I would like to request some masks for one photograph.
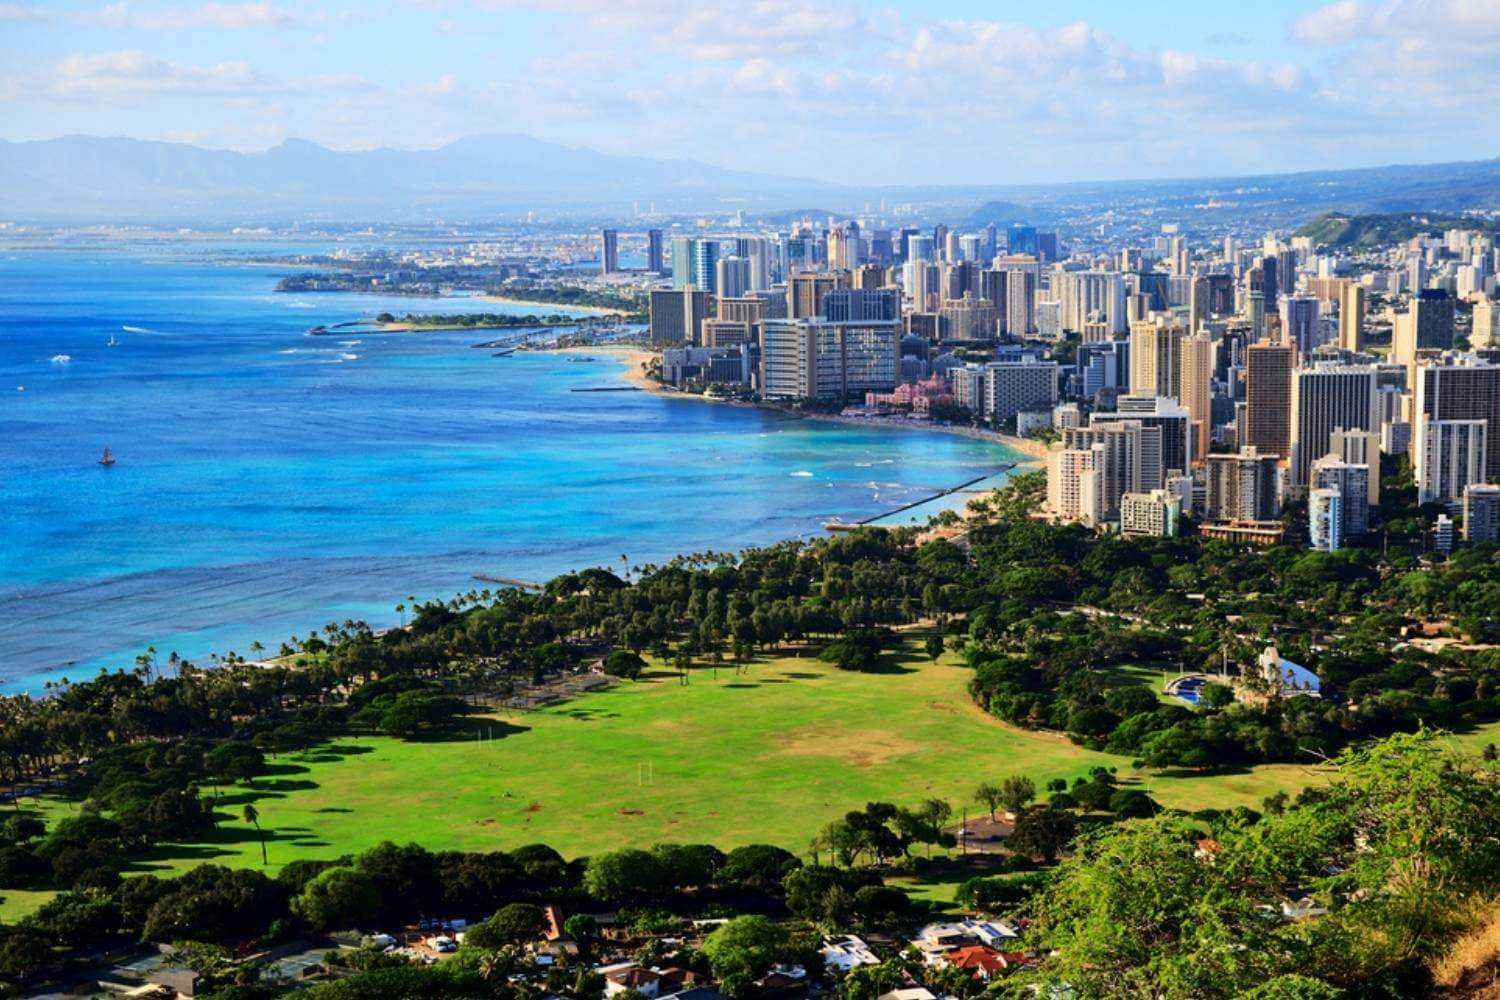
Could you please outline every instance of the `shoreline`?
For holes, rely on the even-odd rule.
[[[565,310],[596,316],[622,317],[630,315],[629,311],[604,307],[543,302],[521,298],[484,294],[462,297],[478,301],[500,303],[540,309]]]
[[[798,419],[810,419],[856,427],[871,427],[943,433],[996,444],[1019,453],[1024,459],[1016,462],[1017,468],[1041,468],[1045,462],[1048,447],[1043,442],[969,426],[942,424],[884,416],[848,416],[841,414],[798,412],[771,405],[734,399],[724,399],[676,390],[653,380],[646,374],[645,363],[659,354],[639,347],[623,345],[600,345],[596,347],[579,346],[548,349],[554,353],[611,353],[622,357],[628,367],[621,377],[627,382],[657,397],[695,401],[708,404],[737,406]]]

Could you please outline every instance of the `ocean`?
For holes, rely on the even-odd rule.
[[[1016,461],[1016,453],[991,443],[921,430],[859,428],[636,392],[573,392],[622,383],[623,361],[602,353],[589,362],[541,352],[500,357],[471,345],[505,335],[499,331],[308,336],[308,328],[392,313],[475,310],[475,303],[377,295],[275,293],[275,281],[292,270],[221,259],[244,248],[157,244],[0,251],[0,692],[40,691],[46,681],[128,666],[149,645],[206,664],[211,653],[249,655],[252,640],[274,651],[285,638],[353,617],[380,627],[397,623],[396,603],[485,587],[475,574],[534,580],[590,565],[629,567],[703,549],[721,551],[820,533],[825,520],[867,518]],[[901,516],[909,521],[968,499],[958,495]],[[97,462],[107,445],[117,461],[111,468]],[[486,302],[487,311],[533,312]]]

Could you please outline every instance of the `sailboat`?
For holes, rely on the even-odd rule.
[[[117,346],[117,341],[114,335],[112,334],[109,339],[107,343],[107,347],[113,347]]]
[[[101,466],[109,467],[114,465],[116,461],[109,447],[106,446],[101,457],[98,462]]]

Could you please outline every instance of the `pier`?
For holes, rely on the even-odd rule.
[[[581,393],[599,393],[622,392],[637,392],[644,391],[641,387],[635,386],[603,386],[601,387],[576,387],[571,389],[570,392]]]
[[[992,471],[920,499],[857,521],[848,522],[837,519],[826,522],[824,526],[829,532],[851,531],[942,498],[968,489],[985,480],[1016,468],[1016,463],[1007,463]]]

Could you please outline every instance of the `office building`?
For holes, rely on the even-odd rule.
[[[898,383],[900,323],[894,321],[834,322],[818,318],[765,319],[762,324],[761,391],[765,398],[837,403],[862,400],[866,392],[889,392]]]
[[[1464,518],[1463,535],[1465,541],[1471,544],[1500,542],[1500,484],[1470,484],[1463,493],[1463,514]]]
[[[1182,504],[1180,496],[1165,489],[1158,489],[1143,493],[1125,493],[1121,499],[1120,522],[1121,534],[1126,537],[1152,536],[1157,537],[1175,537],[1178,533]]]
[[[703,323],[709,318],[711,297],[707,292],[689,286],[683,289],[652,289],[649,298],[650,318],[649,329],[651,343],[674,343],[701,344]]]
[[[1486,482],[1485,467],[1488,422],[1484,420],[1441,420],[1425,419],[1417,423],[1415,475],[1420,503],[1437,502],[1456,503],[1469,485]]]
[[[1014,419],[1018,412],[1044,409],[1049,411],[1058,401],[1058,363],[1029,360],[1014,362],[992,362],[983,365],[984,377],[981,416],[999,426]]]
[[[1453,300],[1444,289],[1422,289],[1409,301],[1406,312],[1396,314],[1392,337],[1391,360],[1409,368],[1415,366],[1418,350],[1445,350],[1453,346],[1455,309]]]
[[[1215,345],[1210,336],[1201,333],[1180,340],[1180,386],[1179,399],[1189,414],[1191,423],[1190,435],[1192,443],[1191,462],[1198,465],[1208,453],[1213,423],[1212,412]]]
[[[1485,459],[1478,481],[1500,482],[1500,424],[1500,365],[1485,364],[1471,358],[1454,363],[1419,366],[1415,371],[1412,425],[1413,462],[1419,473],[1423,450],[1423,428],[1431,420],[1479,420],[1487,423]]]
[[[1362,284],[1350,280],[1342,285],[1339,300],[1339,345],[1349,351],[1359,352],[1365,350],[1364,330],[1366,307],[1366,290]]]
[[[1177,399],[1181,394],[1181,360],[1180,345],[1185,333],[1183,327],[1152,321],[1140,321],[1131,325],[1131,367],[1130,390],[1133,395],[1162,396]]]
[[[600,257],[601,273],[605,275],[614,274],[619,270],[618,251],[618,235],[616,229],[604,229],[601,233],[601,253]]]
[[[1339,489],[1318,487],[1311,490],[1308,503],[1310,547],[1315,550],[1329,552],[1337,551],[1344,546],[1343,521],[1343,495]]]
[[[688,287],[683,289],[651,289],[649,296],[649,336],[652,344],[701,344],[702,325],[709,313],[709,296],[707,292]]]
[[[1007,252],[1012,255],[1024,254],[1036,256],[1039,251],[1036,227],[1026,225],[1016,224],[1009,227],[1007,231]]]
[[[1048,484],[1047,505],[1049,512],[1062,522],[1080,522],[1089,526],[1099,526],[1108,517],[1102,503],[1100,466],[1107,461],[1106,447],[1103,443],[1089,447],[1069,448],[1057,443],[1049,449],[1047,457]]]
[[[986,299],[977,298],[969,293],[960,298],[945,300],[940,310],[944,341],[957,343],[994,341],[998,327],[998,314],[994,305]]]
[[[1378,507],[1380,494],[1381,460],[1380,436],[1378,430],[1364,430],[1336,428],[1329,437],[1328,454],[1348,464],[1365,466],[1368,471],[1367,477],[1368,481],[1367,502],[1372,507]]]
[[[1254,446],[1245,446],[1236,454],[1211,454],[1207,456],[1205,509],[1208,520],[1225,522],[1248,521],[1273,521],[1280,517],[1281,475],[1277,456],[1261,454]]]
[[[1474,350],[1500,348],[1500,302],[1488,296],[1481,296],[1473,306],[1470,340],[1470,345]]]
[[[1331,490],[1339,493],[1339,531],[1341,539],[1350,540],[1359,538],[1367,532],[1370,518],[1369,487],[1370,470],[1367,466],[1348,463],[1331,454],[1312,462],[1309,472],[1310,491]]]
[[[899,290],[891,288],[881,288],[871,289],[838,287],[829,290],[822,295],[821,314],[823,318],[837,322],[888,321],[899,321],[901,317]]]
[[[1119,421],[1063,430],[1062,439],[1049,449],[1049,496],[1056,496],[1063,507],[1053,506],[1054,513],[1066,520],[1085,519],[1082,515],[1070,514],[1068,504],[1075,502],[1093,518],[1088,523],[1098,524],[1118,517],[1123,495],[1130,492],[1143,493],[1164,486],[1153,470],[1159,464],[1160,428],[1146,428],[1138,421]],[[1093,478],[1081,483],[1068,481],[1069,469],[1089,471]],[[1090,457],[1086,459],[1067,452],[1086,452]],[[1063,477],[1054,483],[1052,475]]]
[[[844,272],[822,273],[810,272],[793,275],[788,283],[787,296],[787,317],[791,319],[807,319],[823,316],[823,296],[835,288],[848,287],[848,274]]]
[[[647,233],[647,270],[654,274],[665,274],[665,265],[663,241],[663,232],[659,229],[649,229]]]
[[[734,256],[720,258],[716,263],[715,294],[721,297],[738,298],[744,296],[750,289],[750,262],[747,258]]]
[[[1289,454],[1292,381],[1292,373],[1296,367],[1297,353],[1295,348],[1287,344],[1272,342],[1251,343],[1245,350],[1245,426],[1239,428],[1240,447],[1254,447],[1261,456],[1270,455],[1284,460]]]
[[[1329,452],[1331,434],[1336,429],[1372,431],[1379,428],[1376,369],[1372,366],[1349,366],[1327,363],[1321,363],[1310,368],[1300,368],[1293,371],[1288,461],[1290,489],[1299,491],[1307,486],[1310,463]]]
[[[1452,551],[1454,543],[1454,531],[1452,518],[1445,514],[1439,514],[1433,528],[1433,550],[1442,553],[1448,553]]]
[[[1305,356],[1323,343],[1320,305],[1319,300],[1311,296],[1297,295],[1282,296],[1280,303],[1280,316],[1283,339],[1288,343],[1295,345],[1299,353]]]
[[[1158,396],[1128,394],[1117,398],[1115,412],[1095,412],[1091,418],[1091,426],[1099,426],[1118,421],[1138,422],[1144,427],[1159,431],[1159,449],[1154,456],[1143,454],[1143,464],[1154,488],[1163,484],[1167,476],[1187,472],[1191,463],[1191,415],[1176,400]]]

